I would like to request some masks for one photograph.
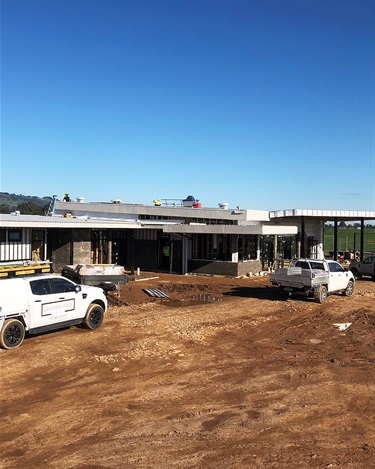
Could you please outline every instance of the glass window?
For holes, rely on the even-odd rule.
[[[369,257],[362,262],[365,264],[370,264],[374,262],[375,258],[375,256],[371,256]]]
[[[20,229],[13,229],[8,231],[8,241],[11,242],[21,242],[22,240],[22,230]]]
[[[74,284],[63,278],[53,278],[52,280],[51,278],[52,288],[52,292],[55,293],[74,292],[75,290],[75,284]]]
[[[332,263],[329,263],[329,268],[330,272],[342,272],[343,270],[343,269],[340,264],[334,262],[330,262]]]
[[[242,260],[257,259],[257,237],[254,235],[240,235],[238,241],[238,247],[239,259]]]
[[[48,279],[39,279],[30,282],[30,286],[33,294],[38,296],[43,295],[47,295],[52,293],[50,283]]]
[[[194,234],[192,240],[193,238],[193,259],[221,260],[231,260],[230,239],[230,235],[224,234]]]

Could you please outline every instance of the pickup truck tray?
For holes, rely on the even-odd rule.
[[[319,285],[323,283],[328,282],[329,277],[329,273],[322,270],[317,270],[303,269],[300,267],[289,267],[287,268],[282,268],[278,269],[270,275],[270,281],[275,284],[282,286],[299,288],[308,287],[313,287]]]
[[[106,291],[115,290],[119,284],[128,284],[128,275],[126,274],[123,266],[108,264],[89,265],[83,264],[78,264],[76,265],[66,265],[62,271],[62,275],[78,284],[96,286],[100,287]]]

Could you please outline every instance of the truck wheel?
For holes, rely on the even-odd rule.
[[[349,281],[347,286],[344,292],[344,295],[348,297],[352,296],[352,295],[354,291],[354,285],[353,281]]]
[[[325,302],[327,300],[328,294],[327,286],[321,285],[318,292],[314,295],[315,301],[321,304]]]
[[[83,326],[88,329],[93,330],[97,328],[102,324],[104,317],[104,312],[103,308],[99,305],[95,304],[91,304],[88,309],[85,317],[83,322]]]
[[[351,270],[351,271],[353,275],[356,280],[361,278],[361,276],[358,270],[359,269],[354,268],[352,269]]]
[[[5,349],[9,349],[14,348],[20,346],[24,339],[25,335],[25,330],[24,326],[20,320],[14,319],[10,319],[5,321],[1,330],[0,335],[0,346]]]
[[[281,300],[285,300],[289,299],[290,295],[290,292],[286,291],[281,287],[279,290],[279,295]]]

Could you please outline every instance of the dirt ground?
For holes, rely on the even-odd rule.
[[[375,468],[375,283],[371,279],[358,281],[353,297],[331,296],[323,306],[311,300],[292,299],[282,300],[266,276],[240,279],[165,275],[153,279],[133,281],[121,288],[121,297],[112,295],[105,321],[94,333],[77,327],[27,338],[19,348],[9,351],[1,350],[1,431],[0,468],[104,469],[110,468]],[[145,288],[161,289],[170,299],[153,298],[144,292]],[[334,323],[352,323],[347,330],[340,330]]]

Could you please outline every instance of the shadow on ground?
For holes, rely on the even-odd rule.
[[[286,296],[281,293],[277,288],[269,287],[236,287],[229,291],[223,293],[223,296],[235,296],[247,298],[253,298],[274,301],[278,301],[287,300]]]

